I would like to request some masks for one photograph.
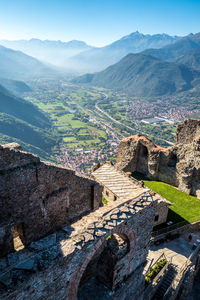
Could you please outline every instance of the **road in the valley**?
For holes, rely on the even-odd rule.
[[[133,128],[127,125],[126,125],[115,119],[106,112],[104,111],[100,108],[99,107],[98,105],[100,101],[97,101],[95,105],[95,109],[99,111],[108,118],[115,123],[125,127],[129,129],[129,130],[133,130]],[[173,145],[175,144],[171,142],[161,138],[158,138],[161,140],[169,144],[169,145]],[[104,93],[100,93],[105,97],[104,99],[106,98],[107,100],[108,96]],[[137,126],[137,123],[135,123],[133,124]],[[145,133],[142,132],[142,134],[146,135],[145,134]]]

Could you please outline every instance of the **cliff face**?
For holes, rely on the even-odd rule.
[[[136,135],[122,140],[119,147],[119,150],[116,162],[116,166],[120,169],[126,172],[132,172],[137,171],[152,179],[165,182],[175,186],[186,193],[194,195],[200,198],[200,120],[188,119],[177,127],[176,144],[172,147],[166,148],[162,148],[154,144],[150,140],[145,137]]]

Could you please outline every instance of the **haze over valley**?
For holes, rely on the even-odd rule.
[[[128,53],[137,53],[150,48],[154,48],[156,49],[171,44],[180,39],[178,36],[170,36],[166,34],[145,35],[137,31],[121,38],[121,39],[103,47],[96,47],[88,45],[83,41],[73,40],[68,42],[44,40],[35,39],[27,40],[18,40],[14,41],[6,40],[0,40],[0,44],[8,48],[21,51],[38,59],[54,65],[60,67],[80,72],[101,70],[110,65],[117,62]]]

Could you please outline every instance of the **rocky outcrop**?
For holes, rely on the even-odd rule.
[[[181,190],[189,194],[196,196],[200,199],[200,120],[188,119],[177,127],[176,143],[173,147],[165,148],[160,147],[154,144],[152,141],[145,137],[137,135],[126,138],[121,141],[116,162],[116,166],[120,169],[126,172],[139,172],[154,180],[159,180],[168,183],[177,187]]]

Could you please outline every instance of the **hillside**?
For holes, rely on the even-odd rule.
[[[68,63],[75,68],[83,71],[92,72],[98,71],[102,70],[110,65],[115,63],[125,56],[130,53],[138,53],[146,49],[151,48],[160,48],[167,45],[172,44],[176,41],[180,39],[180,37],[173,37],[166,34],[145,35],[139,32],[135,32],[122,38],[118,40],[107,46],[93,49],[83,52],[71,58]]]
[[[55,146],[57,142],[57,138],[53,132],[51,126],[51,124],[47,117],[36,107],[23,99],[14,96],[7,90],[4,87],[0,86],[0,137],[1,143],[3,143],[15,141],[23,145],[26,151],[32,150],[34,153],[39,154],[44,158],[49,158],[51,155],[51,149]]]
[[[15,95],[20,96],[24,93],[32,91],[31,90],[31,89],[25,82],[17,80],[13,80],[4,78],[0,78],[0,85],[2,86],[11,92]]]
[[[31,147],[35,149],[34,153],[38,154],[43,152],[43,158],[46,151],[46,157],[50,156],[51,150],[51,146],[52,148],[55,144],[55,138],[51,136],[48,130],[43,129],[33,126],[29,123],[25,122],[10,115],[4,113],[0,113],[0,138],[4,140],[9,139],[10,141],[11,142],[17,139],[21,145],[21,141],[25,146],[24,150],[28,151]]]
[[[194,87],[200,77],[199,73],[182,65],[166,62],[153,57],[141,54],[129,54],[119,62],[109,67],[105,70],[101,72],[93,74],[86,74],[73,80],[74,83],[83,83],[101,87],[113,89],[121,92],[125,92],[131,95],[140,96],[155,96],[168,95],[188,90]]]
[[[0,45],[0,71],[1,77],[12,79],[21,80],[33,78],[41,76],[55,76],[56,74],[55,70],[52,69],[47,66],[36,59],[23,53],[24,52],[17,51],[4,47]]]
[[[23,99],[13,96],[9,91],[4,88],[4,87],[0,86],[0,112],[2,112],[13,116],[19,119],[21,119],[35,126],[42,128],[48,127],[50,126],[50,122],[49,121],[35,106],[30,103],[29,103]]]
[[[193,51],[186,54],[182,56],[176,61],[177,63],[186,65],[186,66],[196,70],[200,71],[200,48],[194,50]]]

